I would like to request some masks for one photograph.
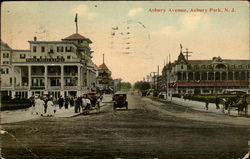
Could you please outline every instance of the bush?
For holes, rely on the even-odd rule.
[[[1,101],[1,111],[5,110],[9,110],[22,109],[27,108],[31,106],[31,103],[29,99],[15,99],[17,98],[14,99]]]

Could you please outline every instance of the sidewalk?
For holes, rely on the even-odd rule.
[[[226,111],[223,113],[223,108],[222,110],[223,106],[222,104],[218,105],[220,106],[220,109],[216,109],[216,107],[215,103],[209,103],[208,108],[208,110],[206,110],[205,106],[205,102],[195,101],[189,100],[185,100],[181,98],[172,97],[172,101],[169,99],[160,99],[160,101],[171,102],[175,104],[185,106],[192,109],[205,112],[209,112],[218,114],[228,114],[228,110],[224,110]],[[238,116],[238,111],[234,109],[231,109],[230,114],[230,115],[234,116]],[[250,112],[250,106],[248,106],[248,116]]]
[[[24,121],[41,118],[43,118],[43,116],[39,116],[39,115],[32,114],[32,108],[29,108],[25,109],[16,110],[6,111],[1,111],[0,114],[0,124],[11,123],[19,122]],[[57,118],[64,117],[62,118],[73,117],[82,114],[82,112],[76,113],[74,111],[74,107],[69,107],[69,109],[65,109],[64,107],[61,109],[60,110],[58,106],[56,106],[56,113],[51,117],[59,117]],[[101,107],[105,105],[105,104],[103,101],[100,105]],[[43,115],[46,116],[46,114]]]

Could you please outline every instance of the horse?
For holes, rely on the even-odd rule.
[[[226,99],[224,99],[224,106],[225,110],[228,110],[228,115],[230,115],[230,112],[231,108],[235,107],[238,111],[238,115],[243,115],[244,110],[245,111],[245,115],[249,114],[248,113],[247,110],[248,112],[248,104],[246,100],[246,95],[242,95],[244,96],[230,97]]]

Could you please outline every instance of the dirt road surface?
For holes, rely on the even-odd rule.
[[[1,135],[1,152],[3,157],[8,158],[20,158],[65,159],[91,158],[96,159],[109,158],[113,159],[124,158],[124,159],[131,158],[142,159],[140,158],[152,159],[154,158],[163,159],[235,159],[241,158],[248,152],[249,129],[249,118],[239,117],[233,117],[196,111],[180,106],[168,103],[162,103],[138,96],[128,96],[129,110],[119,110],[113,111],[111,103],[103,107],[100,113],[93,112],[89,115],[82,115],[70,118],[40,118],[27,121],[1,125],[1,129],[7,132]]]

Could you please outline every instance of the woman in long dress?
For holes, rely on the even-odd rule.
[[[47,103],[47,114],[48,116],[52,116],[54,113],[54,107],[55,107],[53,102],[51,97]]]
[[[37,107],[38,111],[38,115],[39,115],[43,116],[44,112],[44,109],[45,103],[42,99],[42,97],[37,100],[38,108]]]

